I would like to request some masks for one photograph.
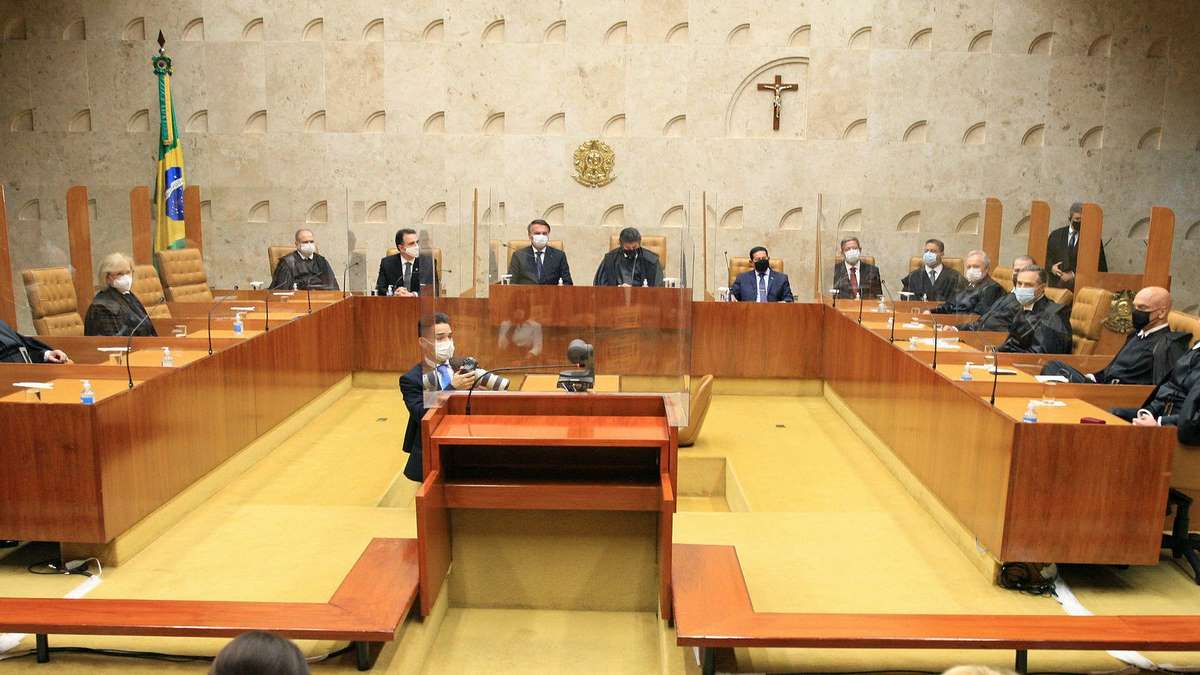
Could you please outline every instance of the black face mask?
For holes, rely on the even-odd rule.
[[[623,254],[626,259],[633,260],[637,253],[637,249],[629,250],[623,250]]]
[[[1133,308],[1131,315],[1132,325],[1135,330],[1143,330],[1150,322],[1150,312]]]
[[[754,261],[754,266],[756,270],[760,273],[764,273],[768,270],[769,266],[769,258],[762,258]]]

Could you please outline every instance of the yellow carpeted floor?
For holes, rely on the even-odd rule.
[[[725,464],[736,479],[737,495],[682,494],[675,524],[676,542],[736,544],[757,609],[768,611],[1062,613],[1055,601],[1000,590],[987,581],[822,397],[756,397],[716,395],[698,444],[681,452],[681,471],[707,471],[702,481],[681,476],[681,484],[711,484]],[[395,480],[406,458],[399,450],[407,415],[393,390],[353,389],[325,411],[295,423],[294,435],[121,567],[108,570],[92,597],[323,601],[329,597],[371,536],[415,536],[411,484]],[[692,653],[673,646],[671,632],[651,613],[450,607],[441,618],[403,628],[404,654],[392,643],[375,669],[381,673],[629,673],[682,672]],[[1083,603],[1097,613],[1189,613],[1200,611],[1200,591],[1176,565],[1166,561],[1154,568],[1073,568],[1065,572]],[[738,650],[738,671],[751,672],[940,669],[966,661],[1012,666],[1009,652]],[[56,654],[50,664],[39,666],[30,658],[0,662],[0,669],[10,672],[81,673],[204,673],[208,666]],[[81,577],[33,576],[24,569],[42,550],[25,548],[0,559],[0,596],[62,596],[81,581]],[[196,654],[214,654],[224,641],[54,636],[51,643]],[[1033,670],[1118,670],[1123,664],[1103,653],[1031,653]],[[1198,664],[1198,656],[1146,654],[1161,663]],[[354,672],[351,661],[315,665],[315,672]],[[321,654],[339,645],[304,642],[305,653]]]

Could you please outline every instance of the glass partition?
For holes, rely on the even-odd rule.
[[[13,273],[11,298],[0,299],[13,310],[17,323],[13,328],[26,335],[37,335],[41,326],[44,334],[54,315],[64,310],[57,298],[75,296],[73,285],[78,274],[71,261],[65,203],[60,193],[56,199],[47,199],[48,195],[7,186],[5,197],[7,202],[10,260]],[[89,289],[94,289],[95,279],[84,280]],[[93,262],[93,272],[98,268],[99,258]]]
[[[572,269],[576,286],[511,283],[507,278],[509,255],[523,249],[498,214],[504,197],[492,188],[479,188],[460,191],[459,226],[428,229],[422,233],[422,250],[454,250],[457,285],[447,284],[448,294],[420,293],[421,316],[426,328],[422,341],[423,352],[428,357],[426,407],[439,406],[439,391],[454,371],[474,369],[477,375],[496,370],[478,382],[476,389],[519,391],[559,391],[565,396],[589,395],[588,391],[616,394],[652,393],[666,395],[676,424],[687,425],[691,347],[691,258],[694,245],[688,225],[666,230],[664,235],[643,234],[648,250],[651,243],[665,254],[659,276],[670,279],[671,287],[591,287],[592,270]],[[449,368],[435,369],[438,330],[434,317],[447,316],[454,346]],[[591,256],[572,250],[580,259]]]

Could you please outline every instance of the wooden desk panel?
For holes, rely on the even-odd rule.
[[[820,378],[822,374],[822,329],[824,306],[817,303],[739,303],[695,302],[693,312],[691,373],[698,375],[711,373],[719,377],[774,378]]]
[[[430,438],[436,443],[455,443],[469,440],[476,445],[546,444],[560,446],[575,445],[598,446],[627,446],[633,444],[660,445],[668,440],[664,417],[615,416],[542,416],[531,418],[526,416],[506,415],[446,415]]]
[[[18,390],[0,397],[0,401],[16,403],[39,403],[80,404],[80,396],[82,389],[81,378],[56,378],[45,381],[53,385],[53,389],[43,390],[36,390],[41,396],[34,401],[30,401],[25,391]],[[128,379],[98,379],[88,378],[94,389],[97,402],[128,391]]]
[[[1060,394],[1055,394],[1057,402],[1067,404],[1063,406],[1037,406],[1035,410],[1038,417],[1038,423],[1063,424],[1080,424],[1080,418],[1089,417],[1104,420],[1107,425],[1125,426],[1129,423],[1084,400],[1072,398],[1062,398]],[[1024,414],[1030,400],[1043,400],[1041,395],[1033,397],[1022,397],[998,396],[996,400],[996,409],[1007,415],[1016,422],[1022,422]]]

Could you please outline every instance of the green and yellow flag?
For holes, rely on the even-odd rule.
[[[161,51],[152,61],[158,80],[158,87],[160,111],[160,138],[155,192],[156,216],[155,250],[185,248],[184,196],[185,176],[183,153],[178,141],[171,87],[172,63]],[[165,43],[160,34],[159,43],[161,47]]]

